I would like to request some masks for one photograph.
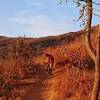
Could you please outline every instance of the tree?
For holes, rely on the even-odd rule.
[[[100,5],[100,3],[97,3],[92,0],[73,0],[74,3],[78,5],[76,6],[80,8],[80,15],[78,19],[78,20],[82,19],[83,23],[84,26],[85,24],[85,32],[86,30],[85,34],[86,32],[85,37],[85,42],[86,48],[90,56],[93,60],[95,64],[95,71],[94,82],[92,91],[91,96],[91,100],[98,100],[99,92],[100,76],[100,32],[97,33],[99,33],[97,37],[96,46],[96,53],[95,53],[91,44],[91,38],[90,40],[91,34],[92,18],[93,14],[97,16],[100,16],[100,15],[97,14],[93,12],[94,8],[93,10],[93,4],[98,5]],[[63,2],[61,0],[61,2],[59,4]],[[100,26],[99,24],[99,28],[100,30]],[[67,0],[66,1],[67,3]]]
[[[93,48],[92,48],[90,39],[91,31],[92,17],[93,11],[92,13],[93,6],[92,5],[93,1],[91,0],[89,0],[85,3],[87,3],[87,17],[86,28],[85,26],[86,30],[85,43],[85,44],[88,52],[90,56],[94,61],[95,65],[95,71],[94,82],[91,96],[91,100],[98,100],[99,92],[100,77],[100,34],[98,34],[97,38],[96,53],[96,55],[94,51],[93,52]]]

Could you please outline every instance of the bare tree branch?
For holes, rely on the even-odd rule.
[[[94,4],[99,6],[100,4],[100,2],[98,2],[98,3],[93,1],[93,5]]]
[[[58,5],[62,4],[63,0],[62,0],[59,2],[58,2],[57,6]]]
[[[100,17],[100,15],[96,13],[93,13],[95,16]]]
[[[60,0],[57,5],[58,5],[62,4],[64,0]],[[68,1],[69,0],[65,0],[66,4]]]

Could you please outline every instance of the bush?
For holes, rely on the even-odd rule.
[[[0,92],[0,97],[4,96],[2,95],[4,94]]]
[[[11,91],[13,88],[12,84],[8,83],[7,83],[5,87],[6,87],[6,90]]]
[[[0,86],[4,85],[3,84],[3,76],[4,75],[0,74]]]

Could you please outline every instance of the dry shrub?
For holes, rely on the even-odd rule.
[[[0,92],[2,94],[6,96],[7,98],[8,96],[6,95],[10,95],[13,88],[13,87],[12,83],[13,84],[17,81],[21,79],[25,78],[25,74],[26,74],[25,72],[28,65],[32,65],[33,64],[32,59],[33,61],[32,56],[32,51],[31,47],[27,46],[29,45],[25,43],[24,39],[20,38],[19,37],[16,41],[7,47],[6,56],[6,58],[4,58],[2,57],[3,55],[4,54],[0,55],[1,56],[0,58],[2,58],[2,60],[0,62],[0,90],[2,90],[2,92]]]
[[[77,72],[77,67],[76,70],[73,66],[72,68],[71,65],[67,66],[67,73],[66,71],[67,75],[66,77],[68,78],[68,83],[66,85],[66,94],[65,92],[66,95],[65,100],[68,100],[66,99],[71,100],[89,100],[90,98],[92,88],[93,84],[93,73],[90,69],[90,71],[86,68],[85,67],[82,71],[80,68]]]

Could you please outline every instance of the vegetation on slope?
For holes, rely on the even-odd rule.
[[[30,98],[30,100],[34,100],[36,95],[37,96],[37,100],[83,100],[89,100],[92,86],[93,84],[92,79],[93,81],[94,64],[92,60],[90,58],[85,48],[85,45],[83,44],[84,40],[84,31],[81,31],[77,32],[73,32],[66,34],[58,36],[43,38],[36,39],[28,38],[6,38],[0,39],[0,49],[0,95],[1,97],[12,98],[21,97],[22,95],[22,100],[28,100],[24,98]],[[53,74],[52,76],[47,73],[47,69],[46,60],[47,59],[45,56],[46,53],[52,54],[55,60],[55,65],[53,69]],[[97,32],[97,27],[93,27],[92,33],[93,32],[91,39],[93,47],[95,48],[95,37],[97,37],[93,34]],[[23,88],[26,94],[23,97],[21,92],[23,85],[27,85],[30,90],[30,93],[28,93],[27,88]],[[30,88],[30,84],[35,88]],[[36,79],[36,83],[34,84],[33,84],[35,79]],[[32,78],[32,81],[28,80]],[[34,90],[35,93],[31,92]],[[81,90],[79,89],[82,88]]]

